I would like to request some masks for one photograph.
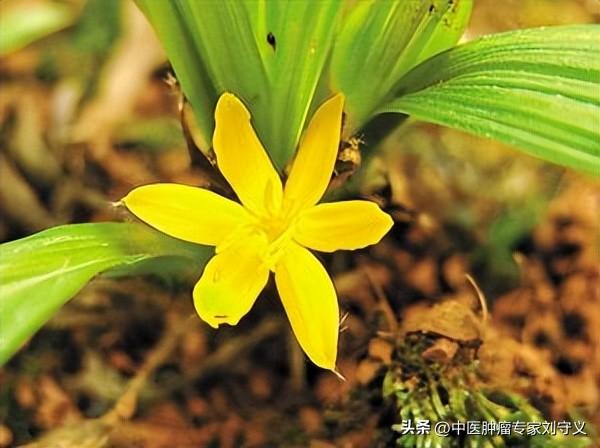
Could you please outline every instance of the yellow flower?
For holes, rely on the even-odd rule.
[[[168,235],[198,244],[216,246],[215,256],[209,261],[193,292],[195,308],[202,319],[215,328],[224,323],[235,325],[251,308],[272,272],[284,307],[294,332],[303,350],[316,365],[331,370],[335,369],[339,328],[339,312],[335,288],[324,267],[308,249],[326,252],[342,249],[353,250],[377,243],[392,226],[392,219],[371,202],[357,200],[316,205],[326,191],[335,163],[340,137],[344,96],[336,95],[318,109],[304,134],[284,188],[278,174],[250,124],[250,113],[233,94],[225,93],[219,99],[215,113],[216,126],[213,141],[218,167],[239,198],[241,205],[206,189],[176,184],[157,184],[142,186],[131,191],[123,200],[127,207],[142,220]]]

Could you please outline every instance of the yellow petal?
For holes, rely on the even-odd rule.
[[[141,186],[133,190],[122,200],[130,211],[143,221],[163,232],[171,236],[195,243],[209,245],[217,245],[222,241],[239,226],[248,223],[251,217],[244,208],[239,204],[208,190],[185,185],[164,183]]]
[[[271,212],[278,209],[281,203],[282,191],[281,179],[276,171],[250,123],[250,114],[241,101],[231,93],[225,93],[220,98],[217,104],[215,114],[215,130],[213,138],[213,144],[219,169],[230,184],[244,205],[253,211],[262,214]]]
[[[332,282],[323,266],[309,251],[292,242],[275,268],[275,281],[285,310],[295,335],[302,348],[312,362],[323,368],[334,370],[336,361],[339,326],[339,312],[336,294]]]
[[[325,102],[315,113],[302,139],[285,186],[285,202],[287,207],[298,210],[314,205],[320,200],[327,188],[331,178],[337,156],[340,138],[344,98],[342,94],[338,94]]]
[[[195,307],[200,318],[215,328],[224,323],[235,326],[239,321],[251,308],[257,297],[268,281],[269,269],[263,262],[262,255],[266,249],[266,242],[256,237],[248,237],[239,240],[227,249],[217,254],[208,262],[202,275],[195,287],[193,293]]]
[[[294,231],[294,239],[301,244],[312,249],[325,252],[332,252],[338,250],[352,250],[361,248],[377,243],[389,231],[393,224],[392,218],[374,203],[369,201],[354,200],[349,201],[320,204],[304,211],[299,216]]]

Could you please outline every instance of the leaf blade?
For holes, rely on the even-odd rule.
[[[0,57],[17,51],[36,41],[62,29],[72,24],[76,17],[74,11],[65,5],[58,3],[44,2],[22,7],[18,6],[10,7],[6,7],[5,11],[0,10],[0,16],[2,16],[2,26],[0,32]]]
[[[513,31],[482,38],[443,53],[425,62],[406,75],[395,88],[396,98],[377,111],[409,114],[422,120],[460,129],[484,137],[493,138],[517,147],[530,154],[549,161],[585,171],[596,176],[600,175],[600,48],[595,44],[600,38],[600,27],[593,25],[583,25]]]
[[[337,39],[333,50],[330,79],[332,90],[343,92],[346,96],[346,107],[348,115],[347,126],[350,134],[362,127],[374,111],[389,94],[397,79],[422,60],[455,44],[462,34],[469,18],[472,7],[472,0],[424,2],[420,0],[407,0],[402,2],[380,1],[371,1],[359,2],[349,14]]]
[[[184,93],[189,96],[194,87],[190,70],[185,68],[187,59],[192,59],[200,66],[214,92],[212,97],[204,95],[208,100],[192,101],[196,115],[212,114],[218,95],[226,91],[232,92],[243,99],[253,116],[253,124],[261,140],[278,168],[282,169],[294,153],[332,42],[341,0],[327,0],[304,2],[280,2],[247,0],[236,2],[207,2],[166,0],[162,2],[147,0],[136,0],[159,33],[178,76],[187,76],[192,82],[181,82]],[[203,130],[209,143],[215,123],[211,116]],[[182,57],[180,46],[190,57]]]
[[[214,126],[213,110],[217,100],[217,93],[210,79],[205,66],[197,49],[194,45],[188,28],[182,25],[184,21],[181,10],[176,2],[144,0],[135,0],[138,6],[146,16],[152,25],[169,58],[182,89],[186,97],[191,103],[198,126],[201,140],[208,146],[202,150],[208,150],[212,137]]]
[[[185,257],[198,262],[199,266],[208,256],[208,249],[169,238],[138,224],[124,223],[70,224],[52,228],[22,239],[0,245],[0,364],[1,366],[20,346],[29,337],[92,278],[99,273],[118,268],[118,275],[124,275],[144,262],[165,257]]]

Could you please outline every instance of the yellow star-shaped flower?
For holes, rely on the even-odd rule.
[[[157,184],[142,186],[131,191],[123,200],[127,208],[142,220],[168,235],[198,244],[216,246],[216,254],[208,263],[193,292],[195,308],[202,319],[215,328],[224,323],[235,325],[251,308],[272,272],[284,307],[294,332],[303,350],[316,365],[331,370],[335,369],[339,328],[339,312],[335,288],[324,267],[308,249],[326,252],[342,249],[353,250],[377,243],[392,226],[392,219],[373,202],[359,200],[317,204],[327,189],[336,159],[340,136],[344,97],[338,94],[324,103],[316,112],[304,134],[284,188],[278,174],[250,124],[250,114],[240,100],[226,92],[219,99],[215,113],[216,124],[213,141],[218,167],[239,198],[241,205],[206,189],[176,184]]]

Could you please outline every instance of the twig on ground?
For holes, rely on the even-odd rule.
[[[465,274],[466,279],[473,288],[476,294],[480,304],[482,312],[482,321],[484,324],[487,322],[489,313],[488,312],[487,304],[485,296],[477,284],[473,277],[469,274]]]
[[[266,339],[280,332],[282,328],[283,321],[280,319],[269,318],[264,320],[249,333],[234,337],[225,342],[214,352],[201,361],[196,367],[185,372],[185,376],[174,380],[160,390],[156,397],[158,399],[184,388],[192,381],[197,381],[205,376],[233,363],[244,353],[248,351]]]
[[[371,273],[369,267],[365,265],[363,268],[364,273],[372,288],[374,292],[379,303],[380,308],[384,314],[386,320],[388,324],[390,332],[393,334],[396,334],[398,330],[398,324],[397,319],[393,310],[380,284],[379,284]]]
[[[192,322],[195,322],[195,316],[191,316],[182,322],[177,316],[171,314],[167,316],[167,327],[164,332],[162,338],[150,353],[141,367],[130,381],[125,392],[114,405],[102,418],[106,422],[114,424],[119,421],[131,418],[135,412],[139,394],[145,385],[153,371],[165,361],[173,351],[181,335],[188,329]]]
[[[296,391],[302,391],[306,386],[306,365],[303,352],[299,345],[293,332],[290,327],[287,333],[287,340],[289,349],[288,358],[290,365],[290,383],[292,388]]]

